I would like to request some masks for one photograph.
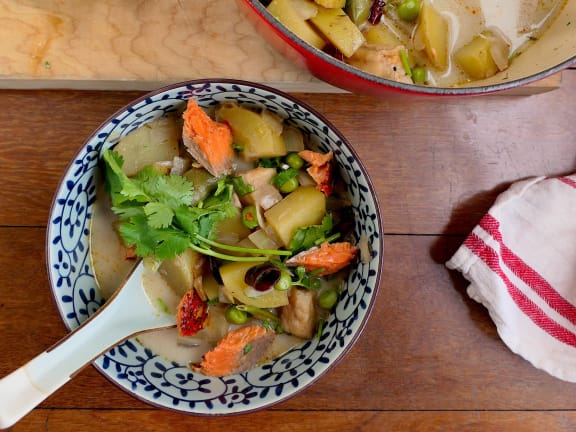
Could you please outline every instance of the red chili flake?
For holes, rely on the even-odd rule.
[[[132,246],[128,248],[127,249],[125,253],[125,259],[128,260],[133,260],[137,258],[136,250],[136,246]]]
[[[372,4],[368,20],[370,23],[374,25],[380,22],[381,18],[383,14],[383,9],[386,3],[384,0],[375,0]]]
[[[201,300],[198,294],[193,290],[188,290],[182,298],[178,306],[177,315],[177,326],[179,334],[183,336],[191,336],[195,334],[205,326],[208,313],[208,307],[207,302]]]

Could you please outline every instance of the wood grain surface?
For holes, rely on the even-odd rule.
[[[381,204],[385,233],[385,266],[377,301],[365,331],[345,359],[309,389],[267,411],[226,418],[196,417],[165,411],[147,405],[116,388],[90,365],[11,430],[18,431],[123,431],[134,428],[144,431],[182,430],[207,431],[566,431],[576,429],[576,386],[548,376],[511,352],[500,340],[485,309],[468,298],[464,279],[443,266],[499,194],[513,181],[532,176],[566,174],[576,170],[576,70],[567,70],[560,89],[533,96],[492,96],[462,99],[402,98],[378,99],[357,95],[300,93],[298,97],[326,115],[349,139],[370,173]],[[63,171],[86,138],[106,117],[143,92],[27,90],[2,90],[0,94],[0,196],[0,377],[5,375],[64,336],[66,332],[51,297],[45,269],[45,234],[52,197]]]

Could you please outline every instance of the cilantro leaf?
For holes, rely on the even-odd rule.
[[[327,213],[322,219],[321,224],[298,228],[295,232],[290,242],[289,247],[294,253],[309,249],[314,246],[316,246],[325,241],[328,241],[328,237],[333,228],[333,218],[331,213]],[[334,235],[329,238],[334,240]]]
[[[148,223],[151,227],[156,228],[166,228],[171,225],[174,214],[174,212],[170,206],[164,203],[160,202],[149,202],[144,207],[144,212],[148,219]]]
[[[288,181],[298,176],[299,175],[299,171],[293,168],[289,168],[281,171],[272,178],[271,183],[277,187],[279,188],[283,185]]]

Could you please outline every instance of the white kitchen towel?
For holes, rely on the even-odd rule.
[[[562,177],[539,177],[517,182],[499,196],[492,207],[453,256],[446,264],[448,268],[460,271],[470,284],[466,290],[469,296],[487,308],[501,338],[510,349],[530,362],[535,366],[562,380],[576,382],[576,174]]]

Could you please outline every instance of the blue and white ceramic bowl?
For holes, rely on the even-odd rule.
[[[48,271],[53,293],[62,318],[70,331],[78,326],[103,305],[91,266],[89,244],[90,222],[99,176],[99,159],[103,151],[117,143],[120,138],[146,123],[180,109],[188,98],[193,98],[204,108],[229,100],[270,110],[308,133],[322,151],[333,150],[342,177],[352,198],[356,216],[354,233],[357,240],[363,235],[369,239],[371,258],[352,269],[338,303],[320,337],[306,342],[273,361],[244,373],[220,378],[215,378],[193,373],[188,367],[168,361],[140,345],[135,339],[127,340],[96,359],[93,364],[100,372],[121,388],[138,398],[153,405],[186,413],[206,415],[220,415],[247,412],[265,408],[288,398],[315,382],[343,357],[361,334],[377,294],[382,267],[383,249],[382,226],[376,195],[365,168],[349,143],[328,121],[312,108],[288,95],[261,85],[233,80],[196,80],[166,87],[137,99],[110,117],[87,140],[69,166],[56,193],[50,215],[47,242]]]

